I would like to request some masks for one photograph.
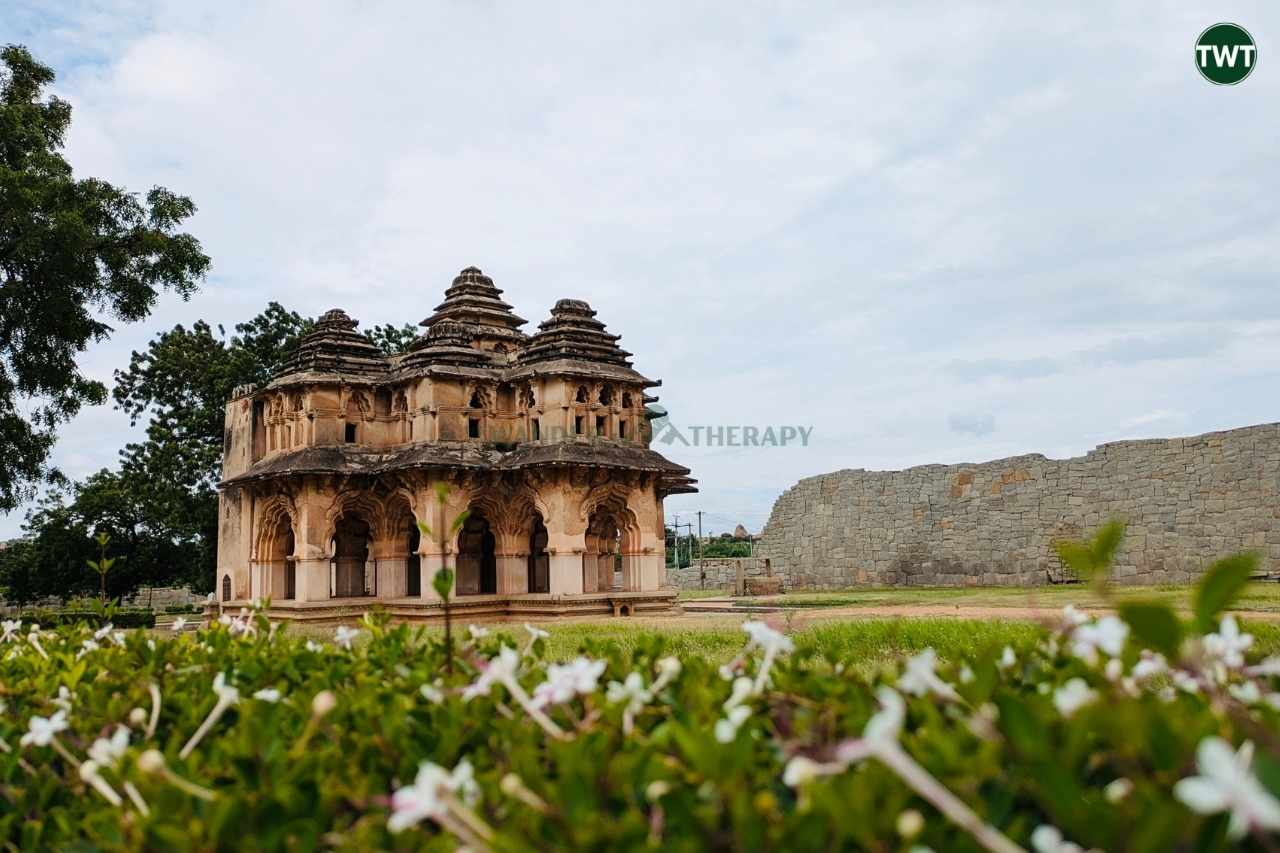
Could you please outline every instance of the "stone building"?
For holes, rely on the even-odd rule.
[[[228,403],[220,503],[217,596],[229,604],[270,597],[273,617],[333,621],[379,603],[399,619],[432,619],[442,612],[431,579],[445,562],[456,569],[453,599],[464,617],[609,612],[625,614],[674,607],[675,591],[666,585],[662,499],[669,494],[695,491],[688,470],[651,451],[646,390],[660,384],[641,375],[586,302],[562,299],[531,336],[488,276],[472,266],[460,272],[406,354],[384,355],[341,309],[326,312],[268,384],[238,388]],[[466,510],[466,522],[451,534],[452,523]],[[427,523],[434,535],[420,535],[418,522]]]

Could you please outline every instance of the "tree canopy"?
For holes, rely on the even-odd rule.
[[[0,447],[0,510],[10,510],[31,497],[37,484],[57,477],[47,464],[58,426],[73,417],[85,403],[98,404],[106,400],[106,387],[82,373],[75,361],[90,343],[107,338],[113,330],[108,321],[134,322],[148,316],[161,290],[170,289],[187,299],[211,263],[194,237],[176,230],[197,209],[190,199],[155,186],[143,198],[96,178],[76,179],[61,152],[72,113],[68,102],[43,94],[56,75],[21,46],[11,45],[0,51],[0,274]]]

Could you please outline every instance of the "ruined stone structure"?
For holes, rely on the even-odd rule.
[[[472,266],[459,274],[407,353],[386,357],[342,310],[327,311],[267,386],[238,388],[227,405],[216,594],[226,604],[270,597],[273,617],[330,621],[362,611],[376,601],[403,620],[435,618],[441,607],[431,579],[446,561],[456,568],[454,599],[464,617],[653,610],[673,607],[675,592],[666,586],[662,501],[669,494],[694,491],[688,470],[651,451],[646,389],[661,384],[643,377],[585,301],[560,300],[535,334],[527,335],[490,278]],[[417,522],[426,522],[434,535],[421,536]],[[454,521],[466,510],[466,522],[454,531]]]
[[[1113,516],[1128,521],[1128,533],[1113,570],[1120,583],[1151,583],[1191,581],[1215,558],[1246,548],[1262,552],[1265,572],[1280,572],[1280,424],[1267,424],[1187,438],[1117,442],[1103,445],[1084,456],[1059,461],[1032,454],[980,464],[930,465],[890,472],[847,470],[806,479],[784,493],[775,504],[756,554],[769,559],[787,588],[842,588],[859,585],[1031,585],[1062,580],[1064,574],[1051,545],[1058,538],[1084,537]]]

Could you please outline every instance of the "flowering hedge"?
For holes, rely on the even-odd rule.
[[[564,664],[544,661],[544,632],[470,630],[449,655],[439,634],[371,618],[322,642],[291,635],[252,611],[192,635],[4,623],[0,653],[0,835],[10,847],[128,849],[296,848],[525,850],[530,848],[813,849],[1158,850],[1280,845],[1279,660],[1252,660],[1249,637],[1224,610],[1248,574],[1248,560],[1217,564],[1197,594],[1190,623],[1158,605],[1124,604],[1118,614],[1092,619],[1069,608],[1033,643],[946,663],[927,650],[871,682],[792,647],[790,638],[762,622],[744,623],[744,652],[726,667],[666,655],[660,634],[626,655],[605,643]]]

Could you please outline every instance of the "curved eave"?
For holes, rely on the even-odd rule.
[[[276,455],[259,461],[242,474],[222,481],[218,487],[237,486],[249,483],[312,475],[349,477],[364,476],[374,477],[398,471],[440,469],[508,471],[539,468],[584,467],[636,471],[659,475],[665,491],[692,490],[689,470],[646,448],[613,444],[560,442],[552,444],[527,443],[510,452],[498,451],[495,446],[469,442],[423,442],[386,450],[380,450],[342,445],[311,447]]]

